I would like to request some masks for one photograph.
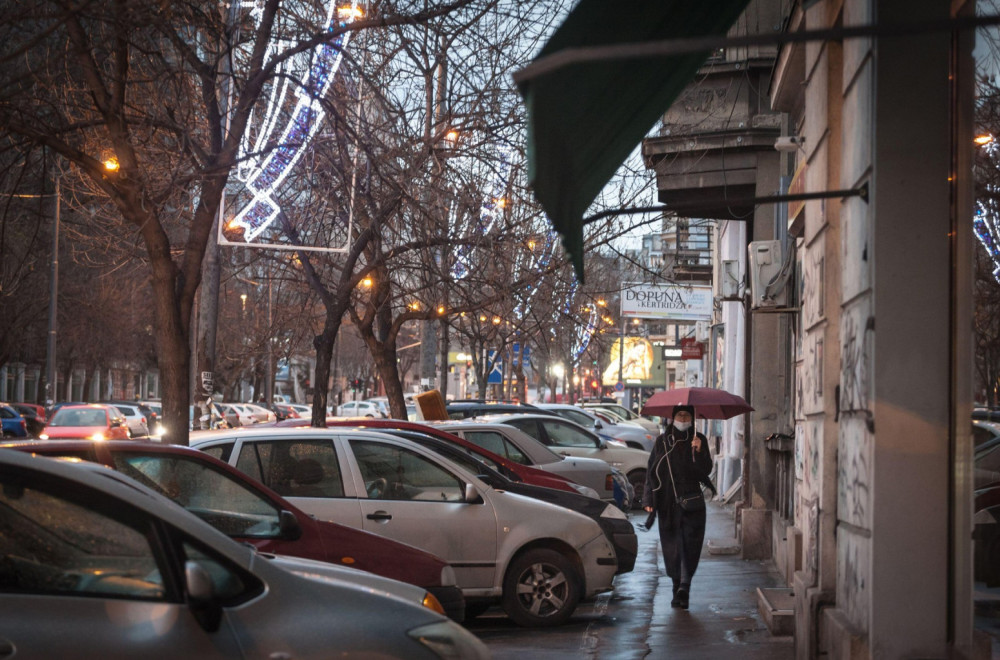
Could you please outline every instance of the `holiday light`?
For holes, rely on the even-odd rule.
[[[350,32],[343,32],[330,42],[321,45],[314,51],[312,64],[304,80],[292,93],[297,100],[278,139],[274,140],[273,135],[277,129],[277,119],[289,95],[291,58],[283,64],[278,76],[282,81],[271,89],[261,126],[252,145],[246,139],[241,145],[240,160],[242,164],[236,175],[244,181],[251,194],[251,199],[228,225],[230,240],[242,232],[242,240],[251,242],[269,227],[280,212],[280,208],[273,198],[274,192],[291,172],[320,127],[325,116],[321,103],[327,92],[342,61],[343,51],[349,42]],[[329,32],[345,27],[363,14],[354,2],[350,8],[337,8],[331,3],[324,29]],[[286,43],[279,42],[268,48],[269,57]],[[263,147],[273,140],[277,147],[269,151]],[[254,7],[256,3],[244,3],[244,6]]]

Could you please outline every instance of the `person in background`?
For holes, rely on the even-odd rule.
[[[701,488],[703,484],[715,493],[715,489],[709,478],[712,466],[706,438],[693,429],[695,410],[688,406],[675,406],[671,418],[665,420],[665,430],[656,440],[650,454],[643,498],[644,509],[651,514],[646,526],[651,527],[653,517],[658,518],[659,533],[666,571],[673,582],[672,607],[688,608],[692,580],[699,562],[706,526],[706,510]]]

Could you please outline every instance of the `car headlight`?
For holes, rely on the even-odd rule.
[[[97,441],[103,441],[105,438],[104,434],[100,432],[98,432],[93,434],[87,439],[89,439]]]
[[[457,624],[447,621],[443,621],[418,627],[408,632],[409,636],[443,659],[489,658],[489,654],[484,644],[472,634]]]
[[[45,433],[43,433],[39,435],[39,439],[42,440],[47,440],[49,439],[49,435]]]
[[[573,483],[569,483],[576,491],[582,495],[595,498],[600,499],[599,493],[594,489],[590,487],[584,485]]]
[[[628,516],[624,512],[614,505],[608,504],[605,509],[601,514],[600,518],[611,518],[628,520]]]
[[[621,470],[623,467],[623,462],[618,461],[620,462],[612,462],[610,463],[611,467]]]

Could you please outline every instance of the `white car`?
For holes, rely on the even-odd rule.
[[[557,474],[577,484],[594,489],[601,500],[614,503],[614,473],[607,463],[599,459],[569,457],[557,454],[530,436],[507,424],[484,422],[481,417],[469,420],[441,422],[425,422],[462,438],[480,447],[517,463]]]
[[[613,547],[599,525],[592,519],[560,506],[494,489],[453,462],[406,439],[372,431],[338,427],[325,429],[305,428],[271,428],[219,433],[191,445],[203,450],[224,445],[231,464],[269,486],[285,472],[284,462],[308,456],[324,467],[321,482],[335,483],[335,488],[323,490],[343,495],[318,497],[289,497],[290,501],[320,519],[337,522],[417,546],[439,556],[453,566],[459,588],[474,611],[476,605],[500,601],[513,622],[526,626],[550,626],[564,622],[575,610],[579,602],[611,590],[618,564]]]
[[[26,658],[115,657],[172,660],[176,658],[298,658],[330,656],[331,648],[344,657],[415,658],[489,658],[488,648],[466,630],[431,609],[414,604],[406,588],[378,586],[367,579],[353,585],[347,573],[289,559],[275,560],[233,540],[169,500],[107,468],[90,463],[76,464],[11,450],[0,450],[0,510],[7,511],[0,543],[4,563],[0,571],[0,631],[6,649]]]
[[[275,422],[277,418],[274,412],[258,404],[252,403],[241,403],[242,408],[250,413],[254,419],[256,423],[260,423]]]
[[[490,420],[513,426],[531,436],[557,453],[569,456],[593,458],[600,459],[625,473],[638,495],[633,504],[638,504],[644,487],[649,456],[649,452],[622,446],[616,446],[603,440],[594,433],[569,420],[549,415],[519,414],[491,416]]]
[[[605,415],[603,419],[592,409],[584,409],[574,405],[553,403],[541,403],[536,405],[540,408],[551,411],[560,416],[593,431],[599,435],[606,436],[623,443],[627,446],[646,451],[652,450],[656,435],[636,423],[623,421],[617,422],[613,420],[621,420],[616,416]]]
[[[126,404],[112,403],[111,405],[119,411],[125,419],[129,434],[132,438],[146,437],[150,434],[146,418],[136,406],[131,406]]]
[[[382,412],[381,408],[377,402],[367,401],[349,401],[338,406],[337,416],[346,417],[361,417],[382,418],[386,416]]]

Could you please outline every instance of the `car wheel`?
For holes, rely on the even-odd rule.
[[[642,508],[642,501],[646,478],[646,470],[642,469],[637,469],[627,474],[627,478],[634,488],[635,492],[631,508],[634,510]]]
[[[508,568],[503,587],[502,605],[509,617],[519,625],[527,627],[547,627],[561,624],[574,612],[581,596],[580,580],[572,563],[560,553],[549,549],[537,548],[528,551],[516,558]]]

